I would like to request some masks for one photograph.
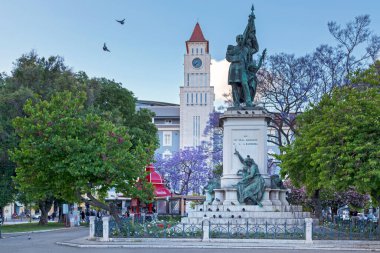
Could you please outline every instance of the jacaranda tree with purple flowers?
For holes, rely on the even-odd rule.
[[[184,195],[191,193],[201,193],[203,188],[207,183],[212,173],[212,169],[209,165],[209,161],[207,153],[202,147],[197,147],[195,148],[188,148],[181,150],[173,155],[171,158],[164,158],[160,155],[156,155],[156,161],[155,166],[159,172],[163,175],[167,184],[175,194]]]

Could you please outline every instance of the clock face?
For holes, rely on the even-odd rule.
[[[193,67],[196,68],[200,68],[202,65],[202,60],[199,58],[194,58],[192,62]]]

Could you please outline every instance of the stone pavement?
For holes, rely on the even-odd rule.
[[[307,243],[303,240],[294,240],[248,239],[212,239],[208,241],[203,241],[199,239],[182,239],[150,238],[113,239],[112,241],[106,242],[92,240],[88,240],[86,237],[76,239],[62,242],[57,242],[58,245],[62,245],[81,248],[196,248],[200,249],[205,248],[217,248],[222,249],[229,248],[242,249],[246,248],[277,249],[295,249],[300,250],[304,249],[313,250],[341,250],[356,251],[360,250],[367,251],[380,251],[380,241],[346,241],[320,240]]]

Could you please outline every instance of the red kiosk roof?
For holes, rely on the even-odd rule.
[[[154,194],[156,197],[160,197],[171,196],[171,192],[164,186],[163,181],[161,176],[157,171],[156,173],[155,169],[151,163],[147,168],[146,166],[146,171],[148,171],[151,173],[146,177],[147,181],[152,183],[154,187]]]

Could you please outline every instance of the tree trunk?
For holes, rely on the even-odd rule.
[[[109,205],[110,210],[110,214],[114,219],[118,226],[123,225],[120,223],[122,223],[121,219],[118,214],[116,205],[114,204],[116,203],[111,202]]]
[[[39,225],[46,225],[48,222],[48,213],[52,206],[53,202],[53,200],[51,199],[47,199],[49,200],[39,201],[38,205],[41,212],[40,220],[39,221]]]
[[[319,219],[321,218],[322,214],[322,208],[320,198],[320,190],[318,189],[317,191],[316,189],[312,198],[315,212],[315,216]]]

